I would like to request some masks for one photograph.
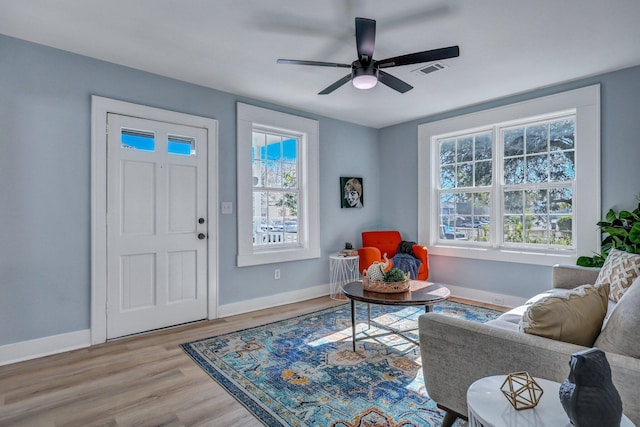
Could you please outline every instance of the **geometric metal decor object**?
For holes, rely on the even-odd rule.
[[[523,371],[509,374],[501,386],[501,390],[504,395],[511,404],[515,410],[520,410],[534,408],[538,403],[543,393],[542,389],[539,385],[528,372]]]

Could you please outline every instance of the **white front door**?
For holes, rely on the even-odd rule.
[[[207,129],[173,124],[109,113],[107,123],[107,339],[207,318]]]

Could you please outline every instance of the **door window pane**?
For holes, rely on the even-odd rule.
[[[170,135],[168,139],[167,152],[170,154],[186,156],[192,156],[196,154],[195,147],[195,139],[187,137],[172,136]]]
[[[121,148],[126,149],[130,149],[144,151],[155,151],[155,136],[153,132],[149,132],[129,129],[121,129]]]

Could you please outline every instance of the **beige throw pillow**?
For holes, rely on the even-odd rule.
[[[640,274],[640,255],[633,254],[615,249],[611,249],[597,278],[596,285],[606,283],[610,283],[610,293],[609,298],[616,303],[622,296],[626,290]]]
[[[594,286],[589,284],[564,292],[545,297],[535,302],[528,307],[519,324],[519,330],[526,333],[584,346],[591,347],[601,331],[604,318],[607,312],[607,303],[609,291],[609,285]]]
[[[605,326],[595,342],[594,345],[604,351],[630,356],[636,358],[640,358],[640,276],[633,283],[626,291],[613,310]]]

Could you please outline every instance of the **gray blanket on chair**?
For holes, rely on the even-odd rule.
[[[397,253],[392,259],[393,267],[398,268],[406,273],[410,273],[410,278],[416,280],[421,263],[421,261],[410,254],[402,253]]]

